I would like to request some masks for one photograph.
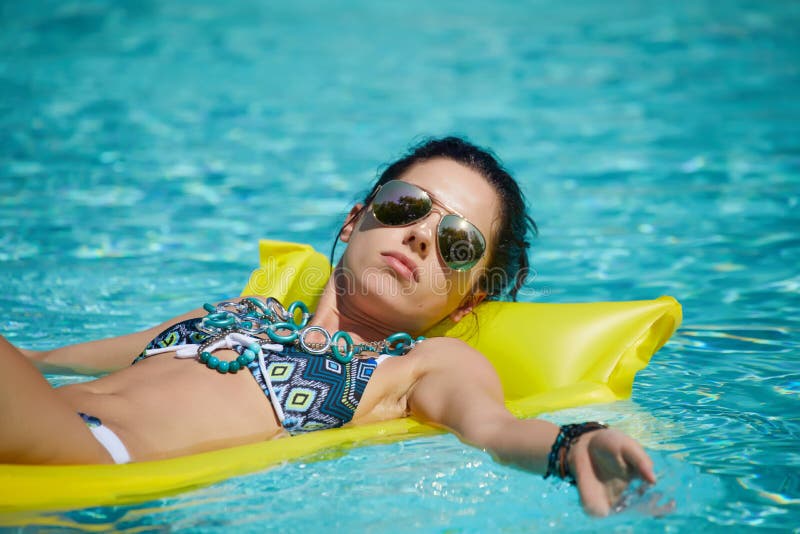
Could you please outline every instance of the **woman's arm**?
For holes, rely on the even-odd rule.
[[[453,431],[465,442],[487,450],[502,463],[510,463],[539,474],[546,473],[549,452],[559,432],[557,425],[541,420],[518,420],[505,408],[501,384],[493,366],[479,353],[459,340],[438,338],[425,341],[415,350],[418,364],[415,382],[408,396],[409,409],[414,416]],[[580,437],[570,450],[567,460],[570,471],[575,476],[583,505],[588,512],[597,515],[607,515],[632,479],[641,478],[650,483],[655,482],[651,460],[637,442],[622,433],[612,430],[597,430]]]
[[[173,324],[192,318],[205,316],[207,312],[202,308],[198,308],[143,331],[121,336],[67,346],[45,351],[37,351],[25,349],[17,349],[34,362],[42,372],[56,372],[65,370],[87,374],[94,374],[112,371],[127,367],[151,340]],[[238,297],[228,301],[237,301],[245,297]]]

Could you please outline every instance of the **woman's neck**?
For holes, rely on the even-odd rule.
[[[350,332],[355,343],[369,342],[381,340],[398,331],[397,328],[381,322],[372,315],[358,308],[355,304],[354,299],[347,296],[347,292],[343,295],[337,294],[333,275],[325,286],[312,320],[309,324],[323,327],[330,333],[340,330]]]

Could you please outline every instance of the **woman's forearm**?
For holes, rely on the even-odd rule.
[[[31,361],[38,362],[44,361],[49,351],[34,350],[30,349],[26,349],[19,347],[15,346],[15,348]]]
[[[113,371],[129,366],[133,360],[155,336],[172,324],[191,318],[204,316],[205,310],[199,308],[144,331],[111,338],[75,344],[45,351],[40,351],[18,348],[28,359],[32,361],[44,372],[58,372],[65,369],[75,372],[87,374],[95,374]]]
[[[475,445],[484,448],[500,462],[506,464],[510,464],[542,475],[546,472],[549,453],[559,431],[559,427],[552,423],[538,419],[519,420],[514,419],[504,423],[496,425],[490,432],[486,432],[483,436],[469,441]]]
[[[47,360],[52,356],[53,350],[37,350],[27,349],[15,346],[15,349],[21,353],[38,368],[39,371],[44,374],[74,373],[87,374],[95,374],[100,370],[87,368],[73,364],[56,364]]]
[[[53,373],[66,372],[88,374],[97,374],[116,370],[128,366],[138,353],[154,335],[152,331],[146,331],[119,337],[81,343],[42,351],[22,348],[11,345],[4,337],[3,341],[25,356],[30,361],[43,373]]]
[[[73,372],[88,374],[94,374],[113,371],[128,365],[135,355],[128,351],[129,347],[124,344],[120,346],[117,341],[124,338],[116,338],[87,342],[61,347],[35,354],[33,358],[39,368],[44,372],[56,372],[67,369]]]

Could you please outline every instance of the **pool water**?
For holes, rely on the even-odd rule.
[[[290,464],[181,495],[127,507],[106,507],[44,515],[33,524],[76,529],[240,531],[330,529],[341,531],[691,531],[726,532],[749,527],[800,532],[800,234],[800,3],[741,0],[682,2],[461,1],[380,3],[357,0],[338,8],[325,1],[261,2],[52,1],[0,3],[0,332],[21,346],[41,349],[139,330],[204,303],[238,294],[256,263],[259,237],[306,242],[327,251],[350,203],[367,188],[377,169],[424,135],[461,134],[496,151],[523,185],[542,233],[533,250],[535,273],[520,298],[540,302],[624,300],[673,295],[684,305],[684,326],[637,377],[631,401],[548,414],[554,422],[602,418],[638,437],[653,455],[661,482],[648,498],[677,501],[674,514],[652,519],[638,507],[599,522],[582,514],[574,489],[494,463],[489,456],[447,435],[355,450],[325,461]],[[80,379],[72,376],[48,376],[57,385]]]

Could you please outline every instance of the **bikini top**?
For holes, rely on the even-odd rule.
[[[262,340],[258,340],[262,347],[263,356],[248,364],[247,368],[270,401],[281,424],[291,435],[342,426],[352,419],[368,382],[378,364],[384,357],[364,359],[353,358],[349,363],[341,363],[329,357],[305,353],[291,346],[274,345]],[[202,318],[195,318],[178,323],[170,327],[150,342],[132,364],[159,353],[176,351],[187,345],[200,345],[212,336],[196,328]],[[233,340],[230,347],[241,355],[246,346]]]

